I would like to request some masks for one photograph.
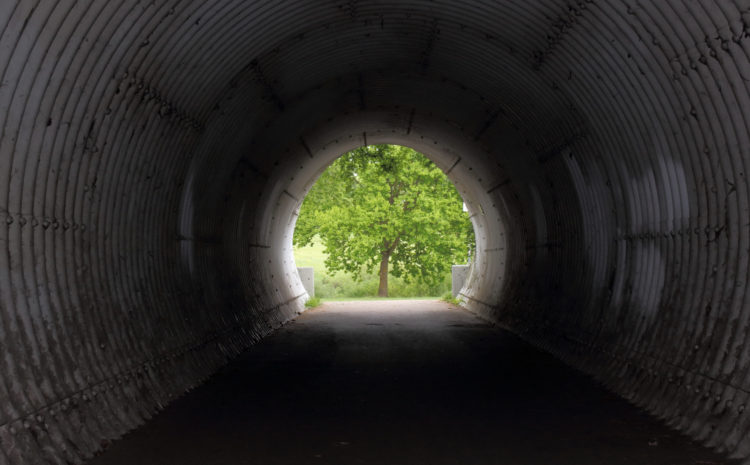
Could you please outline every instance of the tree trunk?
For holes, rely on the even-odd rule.
[[[390,254],[390,250],[382,253],[381,257],[381,261],[379,275],[379,282],[378,297],[388,297],[388,269]]]

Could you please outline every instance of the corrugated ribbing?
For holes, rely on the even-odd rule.
[[[286,1],[176,0],[167,2],[9,0],[0,5],[0,356],[0,463],[79,463],[215,371],[222,363],[301,311],[305,293],[294,271],[290,245],[297,208],[317,176],[339,153],[365,143],[391,142],[410,145],[426,153],[447,172],[467,200],[479,246],[472,276],[463,292],[468,307],[586,371],[678,429],[739,458],[750,455],[748,308],[749,229],[747,164],[750,157],[748,67],[750,3],[712,0],[643,2],[606,0],[406,1]]]

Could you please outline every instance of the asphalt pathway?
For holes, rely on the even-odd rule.
[[[713,465],[733,463],[673,432],[592,381],[507,332],[490,326],[459,308],[438,301],[330,302],[305,314],[256,345],[199,388],[175,402],[144,426],[112,445],[90,465],[273,465],[277,464],[502,465],[622,464],[645,465]]]

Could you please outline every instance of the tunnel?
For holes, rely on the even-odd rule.
[[[748,211],[750,2],[746,0],[635,1],[627,0],[404,0],[239,1],[233,0],[7,0],[0,5],[0,215],[0,463],[83,463],[107,442],[142,424],[177,397],[201,384],[232,358],[304,311],[307,295],[295,271],[291,237],[302,200],[321,172],[339,155],[361,145],[391,143],[417,148],[443,169],[465,199],[476,235],[476,258],[461,297],[465,308],[559,358],[670,426],[733,458],[750,457],[750,363],[748,287],[750,215]]]

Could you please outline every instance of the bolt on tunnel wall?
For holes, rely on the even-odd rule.
[[[476,268],[464,292],[468,309],[509,329],[582,370],[680,430],[737,458],[750,455],[748,308],[748,80],[748,3],[744,0],[714,0],[642,2],[622,0],[463,2],[412,0],[396,3],[293,0],[274,3],[182,0],[173,2],[8,0],[0,6],[0,248],[0,463],[79,463],[207,377],[230,358],[302,311],[304,291],[294,272],[290,246],[294,211],[317,174],[338,154],[365,143],[400,143],[430,154],[454,182],[472,211],[477,241]]]

